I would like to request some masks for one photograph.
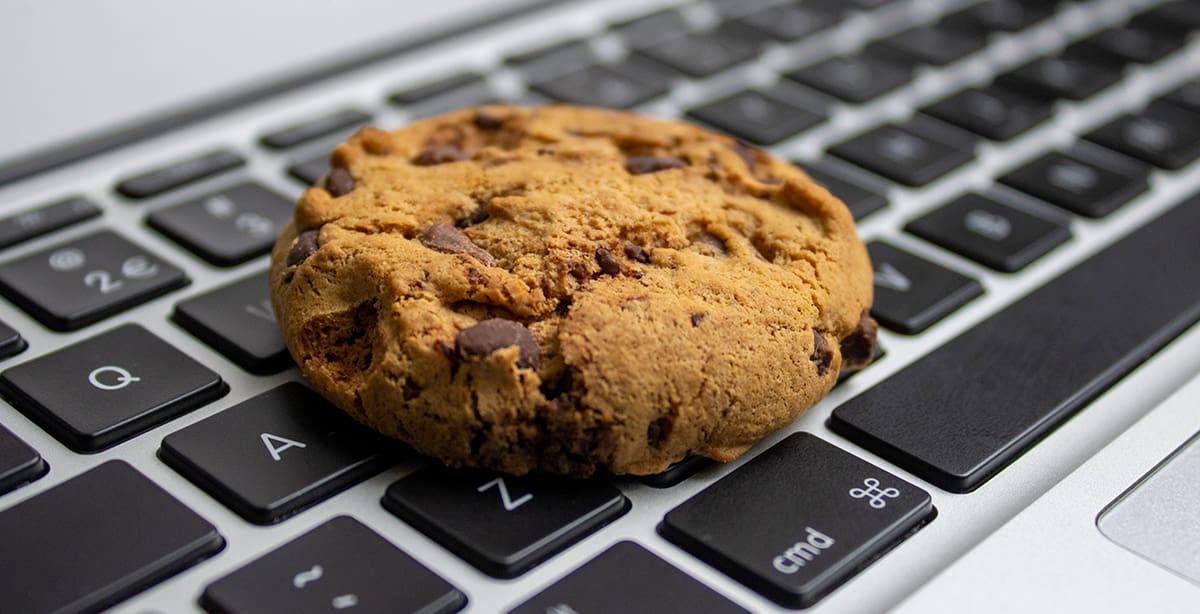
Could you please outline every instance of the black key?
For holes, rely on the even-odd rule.
[[[977,194],[967,194],[907,224],[905,230],[934,243],[963,255],[989,267],[1004,272],[1018,271],[1071,237],[1071,233],[1064,223],[1031,213]]]
[[[833,170],[827,165],[823,167],[804,166],[804,170],[816,181],[824,186],[835,196],[845,203],[856,221],[861,219],[887,205],[887,199],[882,192],[863,187],[864,182],[853,179],[846,174]]]
[[[279,232],[293,216],[293,202],[255,183],[246,182],[152,213],[147,220],[148,224],[214,265],[226,267],[236,265],[269,252]]]
[[[0,569],[4,569],[5,581],[0,583],[0,600],[6,612],[37,614],[55,612],[95,612],[115,604],[221,551],[225,542],[214,527],[123,461],[109,461],[20,503],[0,512]]]
[[[218,150],[123,180],[117,184],[116,189],[120,194],[133,199],[142,199],[152,197],[193,182],[245,165],[245,160],[239,155],[227,150]]]
[[[0,292],[47,326],[58,331],[76,330],[190,283],[183,271],[111,231],[100,231],[0,265]]]
[[[1106,151],[1075,147],[1069,153],[1051,152],[999,178],[1001,182],[1077,214],[1095,218],[1106,215],[1148,189],[1148,167],[1141,163]]]
[[[796,432],[668,513],[659,528],[664,537],[780,605],[794,608],[809,607],[936,515],[928,493],[810,434]]]
[[[751,59],[758,55],[761,37],[752,30],[734,22],[728,22],[711,31],[693,33],[664,41],[641,49],[637,52],[694,77],[706,77]]]
[[[1200,29],[1200,4],[1194,0],[1177,0],[1158,6],[1144,14],[1148,21],[1152,21],[1162,29],[1185,29],[1196,30]]]
[[[877,48],[872,48],[853,56],[838,56],[788,73],[786,77],[846,101],[857,103],[868,102],[909,82],[912,76],[912,67],[885,54]]]
[[[548,47],[544,47],[509,56],[505,62],[517,68],[533,80],[543,80],[594,64],[596,60],[590,46],[586,41],[569,40]]]
[[[641,476],[637,479],[643,483],[654,488],[669,488],[679,484],[700,470],[712,464],[711,460],[701,456],[688,456],[682,460],[672,464],[665,470],[657,474]]]
[[[299,383],[288,382],[165,437],[158,454],[162,460],[248,521],[263,525],[276,523],[356,484],[385,468],[391,462],[388,441],[362,426]]]
[[[1195,263],[1200,262],[1200,244],[1194,233],[1200,226],[1200,197],[1194,196],[881,383],[834,410],[830,424],[834,430],[935,485],[953,492],[968,492],[985,482],[1061,423],[1200,318],[1200,276],[1195,274]]]
[[[73,450],[86,453],[99,451],[126,440],[155,426],[223,396],[229,389],[218,375],[136,324],[128,324],[0,372],[0,389],[13,405]]]
[[[324,115],[285,127],[266,134],[260,138],[260,142],[265,146],[272,149],[286,149],[365,124],[371,120],[371,116],[363,111],[351,108]]]
[[[1153,101],[1139,114],[1127,114],[1086,135],[1087,139],[1159,167],[1174,170],[1180,169],[1200,157],[1200,115],[1161,101]]]
[[[1016,137],[1051,117],[1053,110],[1053,101],[1044,97],[1010,89],[999,85],[993,85],[983,88],[973,88],[956,93],[923,109],[923,112],[992,140],[1004,141]]]
[[[979,33],[987,33],[996,31],[1017,32],[1045,19],[1055,12],[1055,3],[1042,0],[989,0],[948,17],[943,22],[946,26],[963,31]]]
[[[823,121],[823,115],[794,105],[762,92],[751,90],[745,90],[686,112],[689,118],[701,121],[749,142],[762,145],[773,145]]]
[[[200,606],[212,614],[254,614],[262,612],[286,612],[296,614],[318,614],[342,610],[362,614],[420,613],[425,614],[449,613],[461,610],[468,602],[464,594],[381,536],[351,517],[337,516],[209,585],[200,597]]]
[[[1087,57],[1104,57],[1116,62],[1125,62],[1147,64],[1155,62],[1180,49],[1186,42],[1186,31],[1164,32],[1147,27],[1140,22],[1135,21],[1125,25],[1104,30],[1091,36],[1069,47],[1066,54]]]
[[[39,454],[0,424],[0,496],[23,484],[37,479],[44,475],[48,469],[47,465]]]
[[[486,83],[482,75],[475,73],[462,73],[393,93],[388,97],[391,102],[398,105],[413,105],[432,99],[448,95],[460,90],[473,90],[486,88]]]
[[[23,351],[27,348],[27,344],[23,337],[14,329],[0,320],[0,360],[17,354]]]
[[[740,23],[779,41],[795,41],[814,34],[835,24],[841,19],[841,8],[831,3],[815,3],[806,1],[801,4],[776,5],[752,13],[740,19]]]
[[[715,614],[749,612],[632,541],[621,541],[512,610],[509,614],[567,614],[573,612],[699,612]]]
[[[1077,56],[1043,57],[998,76],[996,82],[1009,87],[1029,92],[1033,94],[1073,100],[1083,100],[1118,82],[1123,77],[1119,67],[1102,61],[1085,59]]]
[[[316,158],[293,164],[288,169],[288,174],[293,177],[308,185],[314,185],[323,178],[330,168],[329,161],[329,155],[323,154]]]
[[[1167,95],[1164,99],[1169,102],[1178,106],[1189,110],[1195,113],[1200,113],[1200,80],[1194,80],[1184,84]]]
[[[922,187],[974,159],[974,141],[969,135],[936,125],[919,116],[902,126],[894,124],[883,125],[831,148],[830,153],[905,185]]]
[[[286,347],[277,325],[271,303],[267,276],[265,272],[225,286],[177,304],[172,317],[181,326],[246,370],[258,374],[271,374],[279,372],[294,364]]]
[[[430,467],[418,471],[394,483],[387,489],[382,502],[384,507],[487,574],[500,578],[516,577],[624,514],[629,508],[629,501],[610,484],[599,480],[582,480],[542,475],[532,475],[517,478],[467,470]]]
[[[946,27],[934,25],[911,28],[884,39],[881,44],[885,47],[908,57],[916,61],[937,66],[944,66],[959,60],[984,48],[986,40],[979,36]]]
[[[5,248],[100,215],[101,211],[97,205],[90,201],[80,197],[75,197],[42,206],[0,219],[0,248]]]
[[[671,38],[682,36],[688,32],[688,26],[679,11],[669,10],[659,12],[629,21],[616,24],[612,27],[630,48],[638,48],[652,45]]]
[[[640,76],[630,71],[621,71],[605,65],[595,65],[585,69],[532,85],[532,89],[541,94],[554,99],[575,104],[582,104],[621,109],[628,108],[642,103],[666,93],[668,88],[665,82],[652,80]]]
[[[871,315],[885,327],[904,334],[919,333],[983,293],[983,288],[976,280],[913,255],[880,241],[873,241],[867,245],[874,270],[874,303],[871,308]]]

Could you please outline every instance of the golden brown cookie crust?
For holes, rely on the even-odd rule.
[[[274,308],[290,352],[316,389],[357,420],[454,466],[479,466],[521,475],[534,469],[582,476],[601,468],[616,473],[653,474],[690,454],[732,460],[769,432],[786,425],[828,393],[842,367],[842,341],[858,363],[872,292],[870,263],[846,207],[798,169],[749,147],[685,123],[571,106],[522,107],[488,106],[427,119],[391,133],[367,127],[333,151],[330,177],[303,195],[273,251],[270,279]],[[489,327],[463,332],[492,317],[521,324]],[[527,329],[537,347],[505,338]]]

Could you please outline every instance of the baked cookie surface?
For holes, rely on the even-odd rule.
[[[274,309],[290,352],[316,390],[359,421],[454,466],[475,466],[519,474],[535,470],[580,475],[603,469],[614,473],[654,474],[690,454],[730,461],[772,430],[786,425],[828,393],[842,368],[864,365],[874,350],[874,324],[866,314],[872,299],[871,266],[847,208],[799,170],[764,153],[688,124],[573,106],[523,107],[488,106],[426,119],[392,133],[366,128],[333,151],[329,176],[301,197],[273,252],[270,279]]]

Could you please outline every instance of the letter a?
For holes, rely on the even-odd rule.
[[[281,460],[280,452],[293,447],[303,448],[307,445],[301,442],[284,438],[268,433],[261,433],[261,439],[271,456],[276,461]]]

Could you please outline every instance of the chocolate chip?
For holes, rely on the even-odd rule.
[[[494,130],[500,128],[503,124],[503,119],[497,116],[491,114],[481,110],[476,112],[474,119],[475,126],[484,130]]]
[[[305,260],[318,250],[319,246],[319,230],[314,229],[304,231],[300,233],[288,253],[285,262],[288,267],[299,264]]]
[[[325,180],[325,187],[328,192],[335,197],[340,197],[349,193],[355,189],[356,185],[355,179],[351,175],[345,168],[336,167],[330,170]]]
[[[693,327],[698,327],[702,322],[705,317],[703,313],[694,313],[690,316],[690,320]]]
[[[855,330],[848,336],[840,341],[840,348],[843,359],[843,370],[857,370],[867,366],[873,360],[875,353],[878,324],[864,311]]]
[[[470,156],[456,145],[450,144],[451,145],[433,146],[421,151],[412,160],[412,164],[420,166],[425,166],[436,165],[468,159]]]
[[[734,144],[731,148],[742,160],[745,164],[748,170],[752,172],[757,168],[757,157],[761,151],[757,149],[739,141]]]
[[[403,400],[408,401],[413,399],[420,395],[422,389],[419,384],[410,379],[405,381],[402,390]]]
[[[603,247],[598,247],[595,252],[595,257],[602,274],[614,276],[619,275],[621,271],[620,263],[616,259],[609,250]]]
[[[540,350],[531,332],[524,326],[516,322],[499,318],[492,318],[478,323],[461,331],[456,338],[456,349],[461,356],[485,356],[507,347],[518,346],[520,354],[517,364],[519,368],[537,368],[540,362]]]
[[[664,170],[686,167],[688,165],[686,161],[676,157],[660,156],[630,156],[626,162],[626,168],[631,174],[638,175],[656,172]]]
[[[828,372],[832,362],[833,356],[833,351],[831,347],[820,332],[814,329],[813,331],[814,339],[814,350],[810,358],[815,364],[818,376],[823,376]]]
[[[669,436],[673,426],[673,422],[668,417],[662,417],[648,424],[647,431],[647,443],[652,447],[657,447]]]
[[[651,260],[648,254],[641,246],[634,244],[626,244],[623,250],[626,256],[640,263],[647,263]]]
[[[455,225],[460,228],[466,228],[483,222],[490,218],[489,204],[485,202],[479,205],[474,211],[465,218],[456,221]]]
[[[590,272],[586,265],[580,262],[571,262],[568,271],[571,276],[577,279],[584,279],[590,277]]]
[[[458,228],[449,224],[434,224],[421,233],[420,240],[425,246],[444,253],[464,253],[473,257],[486,266],[495,266],[495,259],[487,252],[477,246]]]

